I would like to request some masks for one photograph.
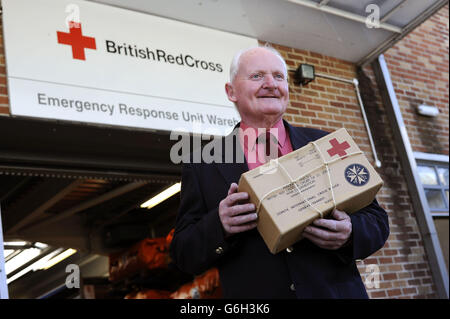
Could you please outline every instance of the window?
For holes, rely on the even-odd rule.
[[[416,152],[414,153],[417,163],[417,170],[421,184],[425,194],[428,205],[429,211],[428,213],[432,216],[439,239],[440,245],[445,263],[448,273],[449,261],[449,161],[448,156],[437,154],[422,153]]]
[[[449,170],[448,165],[422,162],[417,163],[418,172],[422,185],[424,189],[430,211],[433,216],[449,216]]]

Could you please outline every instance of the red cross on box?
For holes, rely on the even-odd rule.
[[[343,143],[339,143],[336,138],[334,138],[329,141],[332,146],[333,146],[331,149],[327,150],[328,153],[331,157],[337,154],[341,157],[347,154],[345,151],[346,149],[350,148],[350,146],[348,142],[344,141]]]
[[[82,35],[81,24],[72,21],[68,24],[70,28],[68,33],[57,31],[58,44],[59,43],[73,46],[72,47],[72,53],[74,59],[85,60],[85,55],[84,48],[92,49],[96,49],[96,45],[95,38],[91,37],[87,37]]]

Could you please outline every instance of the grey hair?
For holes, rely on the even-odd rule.
[[[287,79],[288,75],[287,69],[287,65],[284,59],[278,51],[274,48],[266,43],[265,45],[260,45],[251,47],[238,51],[233,58],[230,67],[230,82],[232,83],[234,80],[239,69],[240,60],[241,56],[249,51],[254,49],[257,48],[263,48],[275,54],[282,62],[284,66],[286,79]]]

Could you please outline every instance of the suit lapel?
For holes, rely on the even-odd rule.
[[[237,124],[231,133],[222,139],[222,163],[215,163],[216,166],[221,174],[229,186],[232,183],[238,183],[241,175],[248,170],[248,166],[242,149],[239,140],[239,134],[238,132],[239,124]]]
[[[237,184],[239,183],[240,176],[247,171],[248,171],[248,167],[246,163],[217,163],[217,167],[219,171],[226,181],[229,186],[233,182]]]
[[[293,150],[296,150],[304,146],[311,141],[308,139],[305,135],[301,133],[301,128],[297,128],[292,126],[287,122],[283,120],[285,127],[287,130],[289,134],[290,139]]]

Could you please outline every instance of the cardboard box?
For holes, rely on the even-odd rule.
[[[239,183],[239,192],[243,191],[248,192],[250,201],[256,206],[260,205],[258,212],[258,229],[270,251],[274,254],[292,245],[299,240],[304,228],[318,218],[327,217],[334,207],[332,194],[330,185],[333,185],[334,200],[337,208],[350,214],[370,204],[381,187],[383,182],[378,174],[344,128],[342,128],[319,139],[299,149],[241,175]]]

